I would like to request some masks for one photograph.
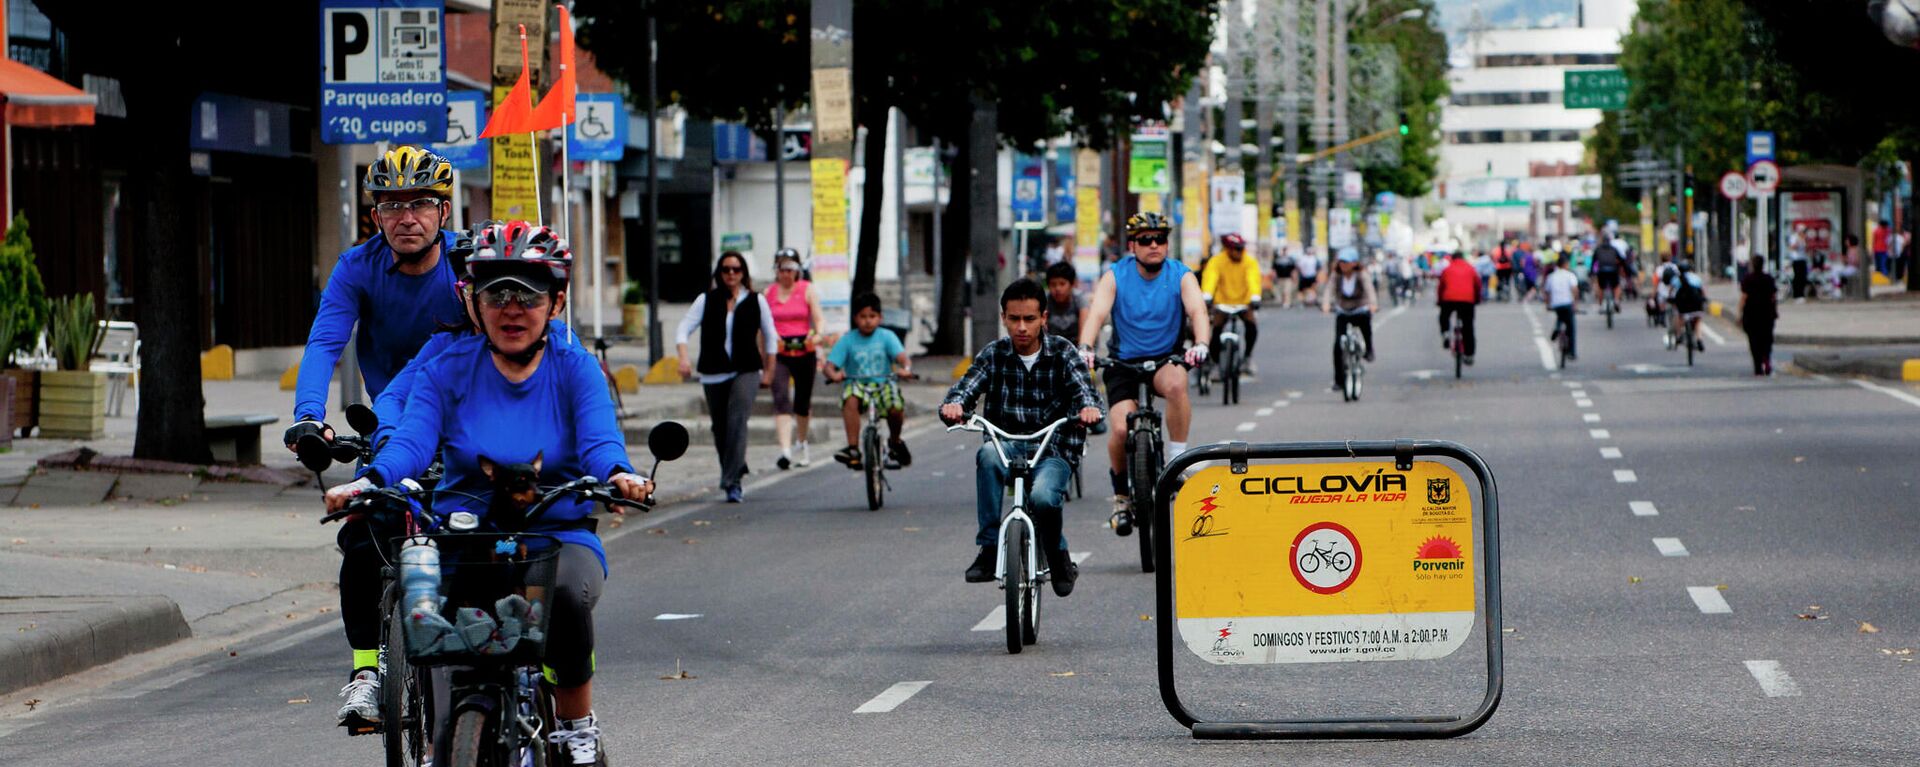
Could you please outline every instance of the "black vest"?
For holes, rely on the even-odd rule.
[[[726,334],[727,304],[731,296],[728,288],[720,287],[706,294],[701,330],[701,345],[695,370],[702,374],[746,373],[762,370],[762,358],[755,340],[760,329],[761,319],[757,293],[749,290],[743,293],[734,311],[731,356],[727,355]]]

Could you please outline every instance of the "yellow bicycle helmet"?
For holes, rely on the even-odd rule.
[[[370,193],[397,192],[425,190],[444,196],[451,194],[453,180],[453,168],[446,159],[430,151],[414,146],[399,146],[387,152],[368,167],[362,186]]]
[[[1153,231],[1165,232],[1171,230],[1171,224],[1165,217],[1158,213],[1149,211],[1136,214],[1128,219],[1125,226],[1126,235],[1130,237],[1140,232]]]

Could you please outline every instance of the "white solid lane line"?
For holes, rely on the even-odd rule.
[[[1242,433],[1254,431],[1259,425],[1255,422],[1250,421],[1246,422],[1242,422],[1236,426],[1235,430]]]
[[[1276,408],[1288,406],[1289,404],[1288,400],[1284,399],[1281,399],[1273,402],[1272,406]]]
[[[997,631],[1005,628],[1005,604],[995,605],[986,617],[970,629],[975,632],[988,631]]]
[[[1073,552],[1070,556],[1071,561],[1077,565],[1082,564],[1090,557],[1092,552],[1088,551],[1082,551],[1080,552]],[[1004,604],[1000,607],[1004,612]]]
[[[1653,543],[1661,554],[1668,557],[1682,557],[1689,556],[1689,552],[1678,538],[1652,538]]]
[[[1591,438],[1597,440],[1604,440],[1610,438],[1610,432],[1605,429],[1591,429],[1589,432]]]
[[[1747,669],[1761,687],[1764,694],[1768,697],[1787,697],[1798,696],[1801,692],[1797,684],[1778,662],[1773,660],[1749,660],[1744,662]]]
[[[1700,325],[1700,329],[1705,336],[1716,344],[1723,346],[1727,344],[1726,339],[1714,330],[1709,324],[1702,322]]]
[[[1722,595],[1718,588],[1710,586],[1705,587],[1687,587],[1689,595],[1700,611],[1704,614],[1727,614],[1733,611]]]
[[[1601,416],[1596,413],[1583,414],[1583,420],[1587,423],[1599,423],[1601,420]]]
[[[1622,453],[1620,449],[1616,447],[1601,447],[1600,452],[1603,459],[1618,459],[1622,458]]]
[[[885,691],[860,706],[852,713],[883,713],[892,711],[932,683],[928,681],[912,681],[896,683]]]
[[[1876,384],[1854,378],[1853,383],[1871,391],[1882,393],[1920,408],[1920,397],[1896,388]]]
[[[1535,335],[1534,339],[1540,354],[1541,363],[1544,369],[1551,372],[1556,370],[1555,350],[1543,336]]]
[[[1614,478],[1617,483],[1637,483],[1637,476],[1633,470],[1614,470],[1613,473]]]
[[[1630,509],[1635,516],[1657,516],[1659,513],[1654,503],[1649,501],[1630,501]]]

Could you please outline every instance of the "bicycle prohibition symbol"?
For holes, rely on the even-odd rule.
[[[1333,594],[1344,590],[1357,579],[1362,563],[1362,551],[1357,538],[1349,529],[1334,522],[1324,521],[1307,526],[1295,537],[1290,552],[1292,574],[1300,585],[1318,594]]]

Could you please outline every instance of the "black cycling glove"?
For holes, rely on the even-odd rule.
[[[331,442],[332,427],[320,421],[312,420],[301,420],[292,425],[285,431],[284,440],[287,447],[292,448],[298,443],[301,437],[308,435],[316,436],[327,442]]]

